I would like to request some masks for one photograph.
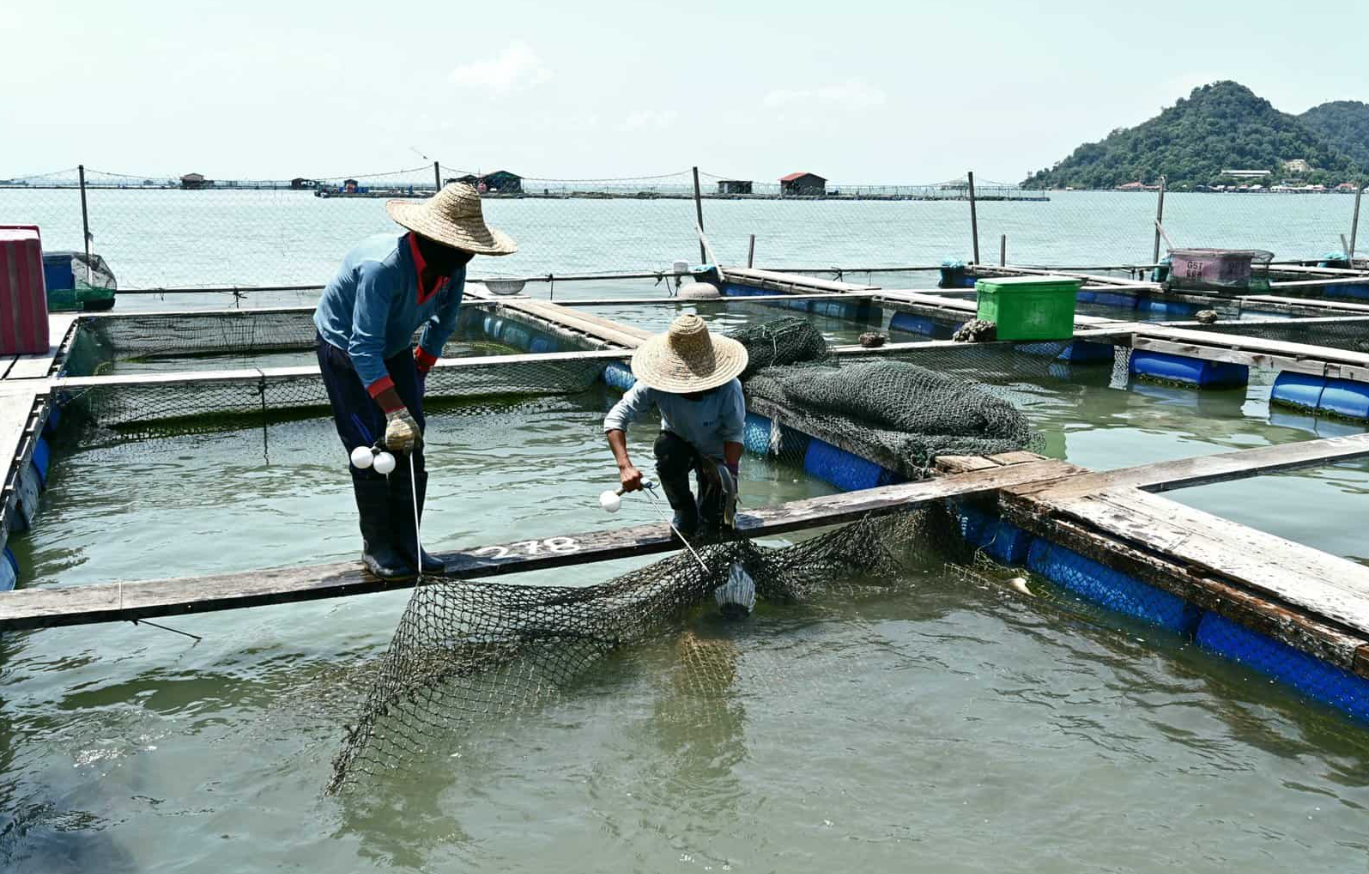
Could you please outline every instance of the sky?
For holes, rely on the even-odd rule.
[[[1308,47],[1310,20],[1286,21],[1286,3],[1154,0],[1141,4],[972,0],[933,3],[860,0],[809,5],[768,0],[590,2],[413,0],[397,3],[303,0],[200,2],[193,0],[0,0],[0,178],[85,166],[140,176],[173,176],[194,171],[216,179],[344,176],[414,167],[435,160],[467,171],[505,169],[540,178],[615,178],[673,173],[697,165],[707,173],[766,181],[802,169],[845,183],[932,183],[959,177],[971,168],[983,180],[1017,181],[1116,128],[1137,124],[1203,83],[1234,78],[1289,113],[1332,99],[1369,100],[1369,72],[1362,45],[1338,44],[1334,28]],[[1315,8],[1315,22],[1364,22],[1360,3],[1328,0]]]

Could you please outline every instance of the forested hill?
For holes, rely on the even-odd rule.
[[[1165,175],[1171,188],[1182,189],[1233,181],[1221,178],[1223,169],[1270,170],[1274,180],[1297,178],[1309,183],[1333,184],[1359,178],[1366,169],[1302,124],[1297,118],[1275,109],[1271,104],[1237,82],[1225,81],[1195,89],[1190,96],[1136,127],[1115,130],[1102,141],[1084,144],[1055,166],[1033,174],[1023,184],[1032,188],[1111,188],[1131,182],[1154,183]],[[1290,169],[1285,162],[1306,160],[1311,172]]]
[[[1363,166],[1369,169],[1369,104],[1357,101],[1332,101],[1312,108],[1298,117],[1302,123],[1326,142]]]

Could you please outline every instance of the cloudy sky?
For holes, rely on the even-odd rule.
[[[1369,16],[1361,3],[1329,0],[1285,28],[1286,3],[1156,0],[1142,4],[976,0],[930,3],[866,0],[810,5],[769,0],[590,2],[415,0],[397,3],[302,0],[203,2],[192,0],[0,0],[0,177],[86,166],[138,175],[175,175],[196,170],[214,178],[333,176],[411,167],[433,158],[458,169],[509,169],[540,178],[602,178],[670,173],[696,164],[713,173],[768,180],[801,168],[844,182],[935,182],[974,170],[985,180],[1015,180],[1066,155],[1079,142],[1143,120],[1199,83],[1235,78],[1290,113],[1329,99],[1369,99],[1363,38],[1342,46],[1336,38]]]

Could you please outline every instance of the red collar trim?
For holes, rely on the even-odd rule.
[[[441,290],[447,281],[448,277],[438,277],[430,287],[424,287],[423,280],[423,275],[427,266],[426,262],[417,243],[417,234],[411,231],[408,235],[409,248],[416,272],[417,303],[422,306]]]

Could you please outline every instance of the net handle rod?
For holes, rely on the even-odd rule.
[[[665,523],[675,534],[698,563],[704,572],[708,573],[710,569],[698,553],[676,526],[672,520],[668,519],[660,505],[660,499],[656,496],[653,483],[651,488],[644,488],[661,518]]]

